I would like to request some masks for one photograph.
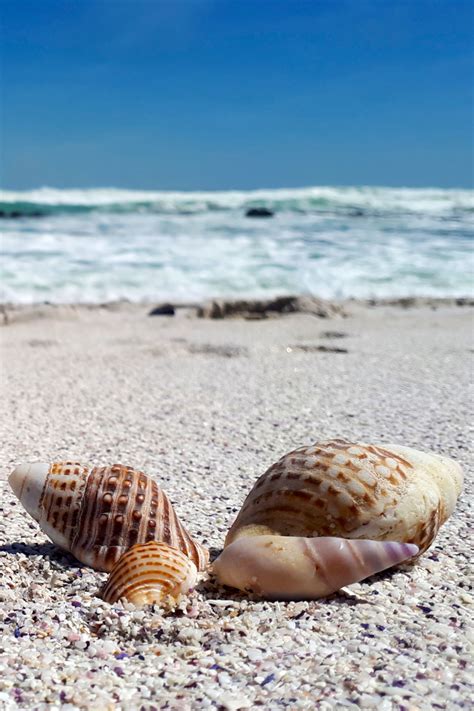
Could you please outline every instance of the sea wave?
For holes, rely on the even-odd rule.
[[[135,301],[161,299],[180,301],[198,301],[217,296],[233,298],[265,298],[285,294],[311,294],[328,298],[424,296],[466,296],[472,294],[472,231],[473,193],[466,190],[313,187],[315,188],[220,192],[145,192],[111,189],[83,190],[58,190],[47,188],[25,192],[3,192],[0,209],[11,216],[2,223],[0,278],[0,300],[26,303],[42,301],[67,302],[100,302],[123,298]],[[247,219],[247,211],[258,206],[274,215],[272,219]]]
[[[471,190],[426,188],[421,189],[372,187],[321,187],[244,191],[186,192],[125,190],[114,188],[64,190],[46,187],[29,191],[0,191],[0,217],[11,219],[97,212],[114,214],[129,213],[142,213],[178,215],[192,215],[210,212],[229,211],[245,212],[253,208],[265,208],[273,213],[332,214],[360,217],[374,215],[380,217],[398,214],[430,214],[434,216],[450,218],[474,212],[474,194]]]

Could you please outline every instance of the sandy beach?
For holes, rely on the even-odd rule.
[[[469,496],[472,492],[472,306],[423,300],[403,305],[347,303],[322,317],[306,311],[265,318],[197,318],[194,309],[179,308],[174,316],[148,316],[149,307],[122,303],[100,307],[25,307],[5,311],[1,339],[3,432],[1,453],[0,600],[0,708],[128,710],[179,709],[317,709],[375,708],[379,711],[468,708],[474,691],[469,670],[473,601],[468,579],[470,548]],[[257,600],[205,580],[175,614],[103,603],[95,594],[107,576],[84,567],[52,545],[14,497],[5,479],[18,462],[75,459],[93,464],[127,463],[150,474],[163,486],[191,533],[210,548],[212,558],[221,550],[225,534],[257,476],[289,450],[337,435],[355,441],[402,444],[451,456],[462,464],[467,482],[454,514],[416,567],[383,573],[321,601],[281,603]]]

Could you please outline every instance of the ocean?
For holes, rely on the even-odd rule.
[[[300,189],[210,192],[160,192],[113,189],[62,190],[49,188],[20,192],[0,191],[1,244],[0,301],[13,303],[54,302],[102,302],[114,300],[191,302],[216,297],[261,297],[290,294],[311,294],[325,298],[374,298],[416,296],[470,296],[473,290],[474,258],[472,246],[474,207],[474,193],[468,190],[420,189],[372,187],[312,187]],[[246,212],[253,208],[265,208],[274,215],[267,217],[247,217]]]

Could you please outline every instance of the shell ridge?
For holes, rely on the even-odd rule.
[[[193,558],[193,553],[197,552],[193,548],[192,542],[191,538],[183,524],[182,525],[175,513],[173,522],[174,524],[174,528],[178,542],[177,547],[182,550],[185,550],[188,557]]]
[[[94,547],[97,526],[99,522],[99,516],[93,514],[97,509],[97,503],[101,479],[99,475],[107,469],[104,467],[92,467],[87,478],[83,497],[82,497],[78,520],[78,525],[74,536],[71,542],[71,550],[73,553],[77,550],[91,551]]]
[[[65,539],[68,539],[67,550],[71,550],[71,532],[77,519],[80,502],[89,468],[75,463],[67,461],[52,464],[49,468],[40,498],[40,506],[41,514],[39,524],[50,534],[51,529],[56,529],[61,536],[61,543],[65,546]],[[60,526],[59,521],[60,513],[62,514]],[[69,483],[69,491],[65,491]],[[74,466],[74,472],[70,472]]]
[[[145,490],[137,496],[143,497],[140,509],[141,517],[138,529],[137,540],[146,540],[146,538],[149,526],[149,514],[151,507],[151,502],[155,488],[157,486],[153,479],[152,482],[149,486],[145,486]]]
[[[157,515],[155,516],[157,528],[157,538],[168,543],[167,526],[166,494],[162,488],[156,483]]]
[[[126,467],[121,467],[116,493],[116,497],[112,504],[112,512],[116,501],[120,506],[121,497],[127,497],[120,514],[110,517],[115,519],[113,528],[117,544],[126,549],[128,549],[136,540],[133,534],[134,528],[132,524],[133,513],[135,512],[139,486],[144,475],[140,470],[135,473],[133,469]],[[131,486],[125,489],[125,482],[131,482]],[[125,525],[117,525],[119,521],[124,521]],[[133,506],[129,507],[129,502],[133,502]],[[118,519],[117,516],[122,516],[122,519]],[[105,540],[104,545],[107,545]]]
[[[171,537],[170,545],[186,553],[187,557],[191,559],[197,566],[199,570],[205,569],[208,557],[201,544],[196,541],[189,532],[184,524],[180,520],[175,511],[170,501],[172,520],[170,521]]]
[[[39,500],[39,506],[46,520],[49,521],[51,516],[54,503],[54,493],[48,497],[50,484],[52,477],[52,471],[53,467],[50,467],[44,482],[43,488]]]
[[[146,556],[141,555],[132,561],[125,561],[119,569],[119,563],[115,567],[115,573],[117,581],[120,581],[130,571],[139,571],[141,576],[144,570],[148,569],[156,554],[156,551],[155,551]],[[175,563],[165,562],[160,563],[161,570],[170,573],[176,573],[179,569]],[[119,562],[122,560],[123,556],[122,555]]]
[[[168,525],[168,535],[169,537],[168,544],[174,548],[179,548],[180,546],[179,535],[177,523],[177,518],[172,505],[171,501],[166,494],[166,506]],[[185,548],[185,553],[187,556],[189,552],[188,549],[187,542],[184,540]]]
[[[138,605],[165,602],[170,599],[176,601],[183,594],[187,593],[194,584],[197,576],[197,569],[193,562],[180,550],[170,547],[167,543],[155,541],[143,544],[136,544],[125,553],[112,570],[106,584],[102,587],[101,595],[106,602],[113,603],[123,598]]]
[[[72,499],[71,504],[67,507],[66,516],[63,527],[63,532],[72,531],[77,526],[77,522],[79,517],[81,497],[85,489],[89,472],[89,466],[82,466],[78,463],[74,462],[69,466],[74,467],[74,471],[69,475],[72,477],[69,486]]]

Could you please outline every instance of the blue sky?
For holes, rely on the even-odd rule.
[[[148,189],[218,189],[298,186],[321,184],[465,187],[472,183],[472,3],[457,0],[168,0],[0,0],[2,23],[2,150],[0,165],[3,188],[112,186]]]

